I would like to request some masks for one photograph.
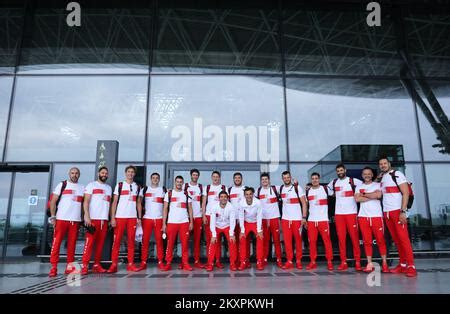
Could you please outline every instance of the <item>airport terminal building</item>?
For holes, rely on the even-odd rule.
[[[233,172],[242,172],[245,185],[258,186],[261,171],[270,171],[272,184],[281,184],[281,173],[288,168],[303,186],[313,171],[320,172],[324,183],[333,179],[335,165],[344,161],[351,176],[359,177],[361,169],[368,165],[377,168],[377,156],[388,155],[395,167],[403,171],[413,184],[415,200],[410,219],[411,235],[415,252],[444,251],[450,250],[450,82],[450,5],[447,0],[431,6],[429,1],[381,1],[381,26],[367,25],[367,1],[325,1],[293,4],[283,0],[259,1],[78,1],[81,7],[81,26],[67,25],[67,1],[2,0],[0,9],[0,258],[49,255],[50,233],[45,212],[49,195],[56,184],[65,179],[69,168],[76,165],[81,171],[80,183],[86,184],[95,179],[102,141],[115,141],[118,146],[116,178],[121,181],[126,165],[138,165],[138,183],[144,184],[150,173],[160,172],[163,185],[170,187],[176,174],[189,180],[189,169],[198,168],[201,172],[200,183],[209,184],[211,170],[220,170],[223,184],[231,186]],[[82,253],[84,237],[80,232],[77,255]]]

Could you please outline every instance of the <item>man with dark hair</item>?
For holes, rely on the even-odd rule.
[[[156,244],[156,255],[158,262],[158,268],[161,269],[163,268],[164,249],[163,244],[162,231],[163,205],[166,188],[159,186],[160,180],[160,174],[155,172],[150,175],[150,186],[145,186],[140,192],[137,205],[143,213],[142,226],[143,235],[142,238],[142,242],[141,263],[140,268],[141,270],[146,269],[148,257],[150,239],[153,231]]]
[[[280,238],[280,213],[278,205],[279,199],[279,195],[276,187],[270,184],[270,177],[269,173],[261,173],[260,178],[261,185],[258,189],[256,197],[261,201],[263,218],[262,223],[263,227],[264,249],[264,264],[267,264],[271,236],[272,236],[275,249],[275,253],[277,260],[277,266],[282,269],[282,254]]]
[[[239,204],[244,197],[244,190],[242,173],[236,171],[233,175],[233,181],[234,185],[228,188],[229,200],[234,207],[237,213],[239,210]],[[239,226],[238,215],[236,215],[236,221],[235,236],[238,240],[239,238],[240,230]],[[236,242],[236,247],[237,253],[239,256],[239,242]]]
[[[211,209],[211,221],[210,228],[212,235],[210,246],[208,252],[208,262],[206,268],[207,271],[212,271],[216,251],[215,247],[218,237],[219,239],[222,233],[226,238],[228,242],[230,261],[230,271],[236,271],[236,261],[237,257],[236,246],[236,239],[234,233],[236,218],[235,219],[236,212],[234,207],[228,200],[228,194],[224,191],[219,192],[219,203]]]
[[[133,181],[136,174],[136,167],[130,165],[125,168],[125,180],[116,184],[114,191],[113,200],[110,213],[111,217],[111,225],[114,229],[114,237],[112,251],[112,263],[107,272],[109,273],[113,273],[117,272],[120,246],[123,235],[126,229],[127,237],[128,263],[126,267],[127,271],[138,271],[141,269],[134,265],[135,236],[136,230],[136,226],[141,224],[142,213],[141,208],[137,206],[137,200],[140,190],[139,186]]]
[[[299,185],[292,182],[290,171],[284,171],[282,174],[283,185],[280,186],[278,191],[283,204],[281,225],[283,233],[287,261],[283,267],[283,269],[294,269],[293,259],[294,255],[292,241],[293,237],[295,241],[296,269],[303,269],[301,262],[302,256],[302,228],[307,226],[307,212],[305,195],[303,190]]]
[[[360,262],[360,255],[359,238],[357,216],[357,204],[354,198],[356,187],[363,183],[359,179],[347,177],[346,172],[346,167],[342,164],[338,164],[336,167],[337,178],[334,179],[327,185],[331,195],[335,196],[336,200],[335,205],[335,221],[339,244],[339,248],[341,263],[337,269],[343,271],[348,269],[346,251],[347,232],[349,234],[352,242],[354,259],[355,259],[355,269],[359,271],[362,270]]]
[[[193,222],[193,246],[194,268],[204,268],[204,264],[200,263],[200,246],[203,220],[202,217],[201,200],[203,192],[203,188],[202,184],[198,183],[200,175],[200,171],[197,169],[190,169],[190,175],[191,179],[189,183],[187,181],[184,186],[184,190],[190,197],[192,201],[193,217],[194,221]]]
[[[407,225],[407,220],[409,215],[408,208],[409,199],[412,192],[410,185],[403,173],[397,170],[392,169],[390,161],[385,157],[381,157],[378,163],[382,173],[381,182],[381,186],[383,197],[382,201],[385,221],[392,238],[397,247],[400,259],[399,264],[390,272],[394,273],[405,273],[409,277],[416,277],[417,273],[414,262],[414,257],[411,243],[409,236]]]
[[[316,172],[311,174],[311,186],[306,192],[306,198],[308,202],[309,215],[308,220],[308,237],[309,241],[311,262],[305,269],[310,270],[317,268],[316,260],[317,256],[317,243],[319,232],[323,241],[325,249],[325,254],[327,261],[327,269],[331,271],[334,268],[332,263],[333,257],[332,244],[330,238],[330,233],[328,211],[328,196],[327,187],[320,185],[320,174]]]
[[[221,184],[221,176],[219,171],[213,171],[211,175],[212,184],[207,185],[203,191],[202,204],[201,203],[202,208],[203,224],[205,225],[206,247],[208,251],[209,249],[210,242],[212,235],[210,227],[210,217],[211,209],[216,206],[219,202],[219,196],[220,191],[226,191],[226,186]],[[216,262],[216,267],[221,269],[225,266],[220,262],[221,254],[221,242],[219,238],[216,247],[216,256],[215,254]]]
[[[193,269],[189,264],[189,250],[188,246],[189,242],[189,234],[193,227],[193,221],[192,202],[190,197],[183,191],[183,184],[184,180],[182,176],[177,176],[175,179],[174,189],[168,191],[165,196],[164,200],[163,219],[163,225],[162,229],[163,233],[167,233],[166,265],[163,268],[164,272],[172,269],[171,264],[173,257],[173,251],[175,242],[178,234],[180,239],[182,250],[182,258],[181,269],[192,271]]]
[[[102,255],[102,249],[107,234],[108,226],[108,221],[112,189],[106,182],[108,178],[108,170],[105,166],[98,169],[98,179],[95,181],[88,184],[85,189],[83,206],[84,210],[84,224],[88,227],[93,228],[93,232],[86,232],[86,237],[82,260],[82,265],[83,263],[81,274],[84,275],[88,274],[88,268],[94,243],[96,247],[95,250],[94,264],[92,270],[95,273],[103,273],[107,272],[102,267],[100,263]]]

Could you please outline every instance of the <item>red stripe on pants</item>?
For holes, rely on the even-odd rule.
[[[82,261],[83,264],[88,264],[91,258],[93,247],[95,243],[94,263],[99,264],[101,260],[102,254],[103,245],[107,234],[108,226],[108,220],[91,220],[91,225],[95,227],[94,235],[86,231],[85,243],[83,252]]]
[[[322,221],[316,222],[312,221],[308,221],[308,237],[310,249],[310,256],[311,262],[315,262],[317,258],[317,243],[319,232],[323,241],[325,249],[325,254],[327,261],[333,261],[333,256],[332,245],[330,237],[330,232],[329,225],[328,221]]]
[[[123,235],[126,229],[127,233],[127,251],[128,263],[133,263],[134,261],[135,238],[136,228],[136,222],[137,222],[136,218],[116,218],[116,226],[114,229],[114,238],[112,250],[112,262],[117,264],[118,262],[120,246]]]
[[[347,258],[346,253],[346,245],[347,233],[349,234],[352,242],[354,259],[359,262],[360,260],[360,252],[359,239],[357,219],[357,214],[336,214],[335,217],[336,229],[338,237],[340,257],[342,262],[345,262]]]
[[[400,263],[410,265],[414,265],[414,259],[412,247],[409,237],[408,229],[406,224],[399,224],[400,210],[396,210],[392,211],[386,212],[384,214],[385,222],[387,226],[393,240],[397,247],[400,259]]]
[[[142,245],[141,262],[147,262],[149,249],[149,244],[152,232],[154,231],[157,253],[158,262],[162,262],[164,255],[164,249],[163,244],[162,231],[163,220],[162,218],[158,219],[151,219],[144,218],[142,221],[143,236],[142,239]]]
[[[50,259],[50,263],[54,265],[58,263],[59,259],[60,247],[63,240],[67,233],[67,263],[71,263],[74,262],[74,258],[75,252],[76,242],[78,235],[79,226],[80,222],[75,222],[60,220],[57,219],[55,224],[53,241],[52,246]]]
[[[216,228],[216,243],[211,243],[209,247],[208,254],[208,264],[211,265],[214,263],[215,254],[216,250],[216,246],[217,240],[221,239],[221,234],[223,234],[227,240],[229,249],[230,265],[236,263],[237,258],[236,243],[236,237],[234,242],[230,241],[230,234],[229,236],[230,227],[227,227],[223,229]]]
[[[280,227],[279,218],[274,218],[272,219],[263,219],[262,222],[263,226],[264,258],[267,259],[269,254],[270,242],[270,238],[272,234],[272,236],[277,260],[280,260],[282,257],[280,237]]]
[[[296,239],[295,240],[296,254],[296,261],[300,261],[302,257],[302,237],[300,231],[301,221],[291,221],[283,219],[282,218],[281,222],[285,247],[287,262],[292,262],[293,258],[293,251],[292,238]]]
[[[373,256],[372,243],[373,245],[372,239],[373,239],[372,235],[375,237],[380,254],[381,255],[386,255],[386,246],[384,238],[384,234],[383,217],[358,217],[358,222],[364,244],[365,252],[366,256]]]
[[[206,215],[207,220],[207,224],[205,226],[206,245],[207,253],[209,250],[210,242],[212,235],[210,228],[210,215]],[[221,241],[219,238],[218,241],[216,245],[216,261],[220,261],[221,255]]]
[[[248,248],[249,238],[250,233],[254,233],[255,236],[257,240],[256,247],[256,257],[258,262],[263,260],[264,252],[264,246],[263,239],[260,239],[257,235],[257,225],[256,221],[255,223],[244,222],[245,236],[239,239],[240,243],[239,245],[240,247],[240,262],[242,263],[246,261],[248,257],[249,253],[248,251],[247,253]]]
[[[188,222],[184,223],[167,223],[167,235],[168,239],[166,253],[166,263],[170,264],[172,262],[174,245],[179,233],[179,236],[182,248],[182,264],[188,264],[188,260],[189,252],[188,254],[189,234],[189,223]]]
[[[202,226],[203,222],[202,221],[202,217],[196,217],[198,218],[194,218],[194,224],[193,235],[194,247],[193,251],[194,261],[199,261],[200,257],[201,234],[202,230]]]

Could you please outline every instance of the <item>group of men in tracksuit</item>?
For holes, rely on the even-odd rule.
[[[51,267],[49,276],[56,276],[60,245],[67,233],[67,261],[66,274],[77,271],[73,265],[76,240],[82,217],[86,228],[86,238],[82,260],[81,274],[87,274],[94,244],[95,250],[92,273],[117,273],[120,244],[126,230],[127,235],[128,271],[140,271],[147,267],[149,243],[153,233],[156,244],[156,255],[159,270],[166,271],[172,270],[173,251],[178,236],[180,240],[182,251],[181,262],[178,268],[186,270],[224,268],[221,262],[221,234],[228,242],[230,270],[243,270],[251,267],[249,258],[251,233],[256,239],[256,270],[263,270],[268,262],[271,238],[274,246],[277,266],[283,269],[302,269],[302,231],[307,229],[310,251],[310,262],[305,269],[311,270],[317,268],[317,242],[319,233],[324,244],[328,270],[333,270],[333,255],[330,234],[328,207],[330,197],[335,198],[335,220],[341,262],[337,269],[343,271],[348,269],[346,251],[347,232],[352,242],[356,270],[373,271],[372,252],[372,237],[375,237],[382,260],[382,272],[403,273],[410,277],[416,277],[412,248],[407,229],[409,186],[405,176],[399,171],[393,170],[387,158],[379,158],[380,175],[375,179],[372,168],[363,168],[362,176],[365,182],[347,176],[345,166],[341,164],[336,167],[337,178],[326,185],[321,185],[319,172],[311,174],[311,182],[304,190],[287,170],[282,173],[282,186],[271,185],[269,173],[261,173],[261,185],[257,190],[243,185],[242,174],[237,172],[233,177],[233,186],[228,188],[222,184],[219,171],[212,171],[211,184],[204,186],[198,182],[200,172],[195,169],[190,170],[191,181],[185,183],[183,177],[177,176],[174,181],[173,189],[167,190],[160,185],[159,173],[151,173],[149,186],[141,187],[133,181],[137,169],[130,165],[125,170],[125,180],[116,184],[114,191],[105,183],[108,177],[108,170],[105,166],[98,169],[98,179],[84,187],[78,183],[80,172],[76,167],[69,170],[69,180],[58,183],[51,198],[49,223],[54,225],[54,235],[50,259]],[[397,247],[400,259],[399,265],[389,271],[386,259],[386,245],[384,239],[384,229],[386,225]],[[109,224],[114,230],[110,269],[104,269],[100,264],[103,246]],[[141,260],[139,264],[134,264],[135,235],[138,226],[143,230]],[[200,263],[200,244],[202,232],[206,235],[207,264]],[[368,264],[362,269],[359,242],[361,232]],[[188,243],[192,234],[194,245],[193,255],[194,263],[192,267],[189,263]],[[281,230],[286,260],[282,263]],[[164,239],[168,240],[164,253]]]

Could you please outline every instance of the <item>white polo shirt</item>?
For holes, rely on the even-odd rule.
[[[139,197],[145,197],[145,213],[143,217],[145,219],[163,219],[163,205],[165,193],[163,187],[154,187],[148,186],[144,196],[144,189],[141,189]]]
[[[299,199],[300,198],[305,195],[304,191],[301,186],[298,186],[298,197],[296,193],[294,185],[291,184],[290,186],[285,186],[285,185],[278,187],[278,191],[283,202],[282,219],[292,221],[301,221],[303,216],[301,206]],[[281,194],[280,192],[281,189]]]
[[[196,218],[202,217],[201,205],[201,201],[202,195],[199,184],[193,185],[190,183],[188,183],[188,188],[186,192],[188,193],[191,198],[192,201],[193,217]],[[202,189],[204,189],[204,186],[202,186]]]
[[[78,183],[73,183],[67,180],[67,184],[65,189],[62,193],[58,206],[56,217],[57,220],[72,221],[77,222],[81,221],[81,211],[83,199],[84,186]],[[62,185],[61,181],[55,188],[53,192],[58,197],[61,193]]]
[[[388,173],[384,174],[381,181],[381,185],[383,196],[383,211],[387,212],[401,209],[402,203],[402,195],[399,189],[393,180],[390,174],[393,170]],[[408,182],[405,176],[402,172],[395,170],[395,174],[398,185]]]
[[[192,202],[190,198],[185,195],[184,190],[180,191],[172,190],[172,195],[171,195],[169,211],[168,216],[167,223],[177,224],[189,222],[188,204]],[[169,202],[169,190],[165,195],[164,202]]]
[[[230,236],[234,236],[234,232],[236,223],[236,214],[235,207],[228,201],[226,205],[223,209],[220,205],[220,203],[216,206],[212,208],[211,212],[210,229],[213,237],[217,236],[216,232],[216,228],[223,229],[230,227],[229,234]]]
[[[357,204],[354,198],[354,193],[350,184],[350,177],[346,177],[342,179],[337,179],[335,186],[335,192],[336,199],[335,210],[335,214],[357,214]],[[362,184],[361,180],[354,178],[353,182],[355,186],[355,191],[358,186]],[[328,185],[329,192],[332,196],[333,192],[333,179]]]
[[[328,194],[327,189],[329,188],[320,185],[316,188],[312,187],[308,190],[307,196],[308,195],[307,199],[309,206],[309,214],[308,221],[314,222],[327,221],[329,220],[328,215]]]
[[[278,218],[280,217],[280,213],[278,205],[278,200],[276,195],[271,186],[266,187],[268,188],[261,187],[259,191],[259,201],[260,199],[262,205],[263,219],[269,219]]]
[[[239,204],[239,221],[241,233],[245,233],[244,222],[253,223],[257,223],[257,232],[262,232],[262,207],[261,203],[258,199],[254,197],[251,205],[247,204],[245,197]]]
[[[122,181],[123,184],[119,201],[117,206],[115,218],[137,218],[137,210],[136,203],[138,195],[139,190],[138,186],[134,181],[132,184],[128,184],[126,181]],[[114,191],[114,195],[118,196],[119,182],[115,187]]]
[[[205,214],[210,216],[211,208],[212,208],[218,204],[219,200],[218,194],[222,191],[222,186],[221,184],[217,185],[212,185],[211,183],[209,193],[207,190],[207,186],[203,186],[203,195],[207,197],[207,201]],[[226,187],[225,190],[226,192]]]
[[[97,182],[99,181],[95,181],[88,184],[85,189],[84,194],[90,195],[89,212],[90,219],[97,220],[108,220],[111,199],[112,189],[108,184]]]
[[[239,204],[240,202],[244,197],[244,186],[236,187],[237,186],[233,186],[229,188],[228,188],[227,192],[229,192],[229,200],[231,203],[235,208],[239,208]]]
[[[383,215],[381,204],[381,201],[377,199],[372,199],[365,202],[360,202],[360,208],[359,212],[358,217],[382,217]],[[371,193],[377,191],[381,191],[381,187],[380,183],[373,182],[369,184],[364,183],[357,187],[356,192],[361,194],[366,193]]]

